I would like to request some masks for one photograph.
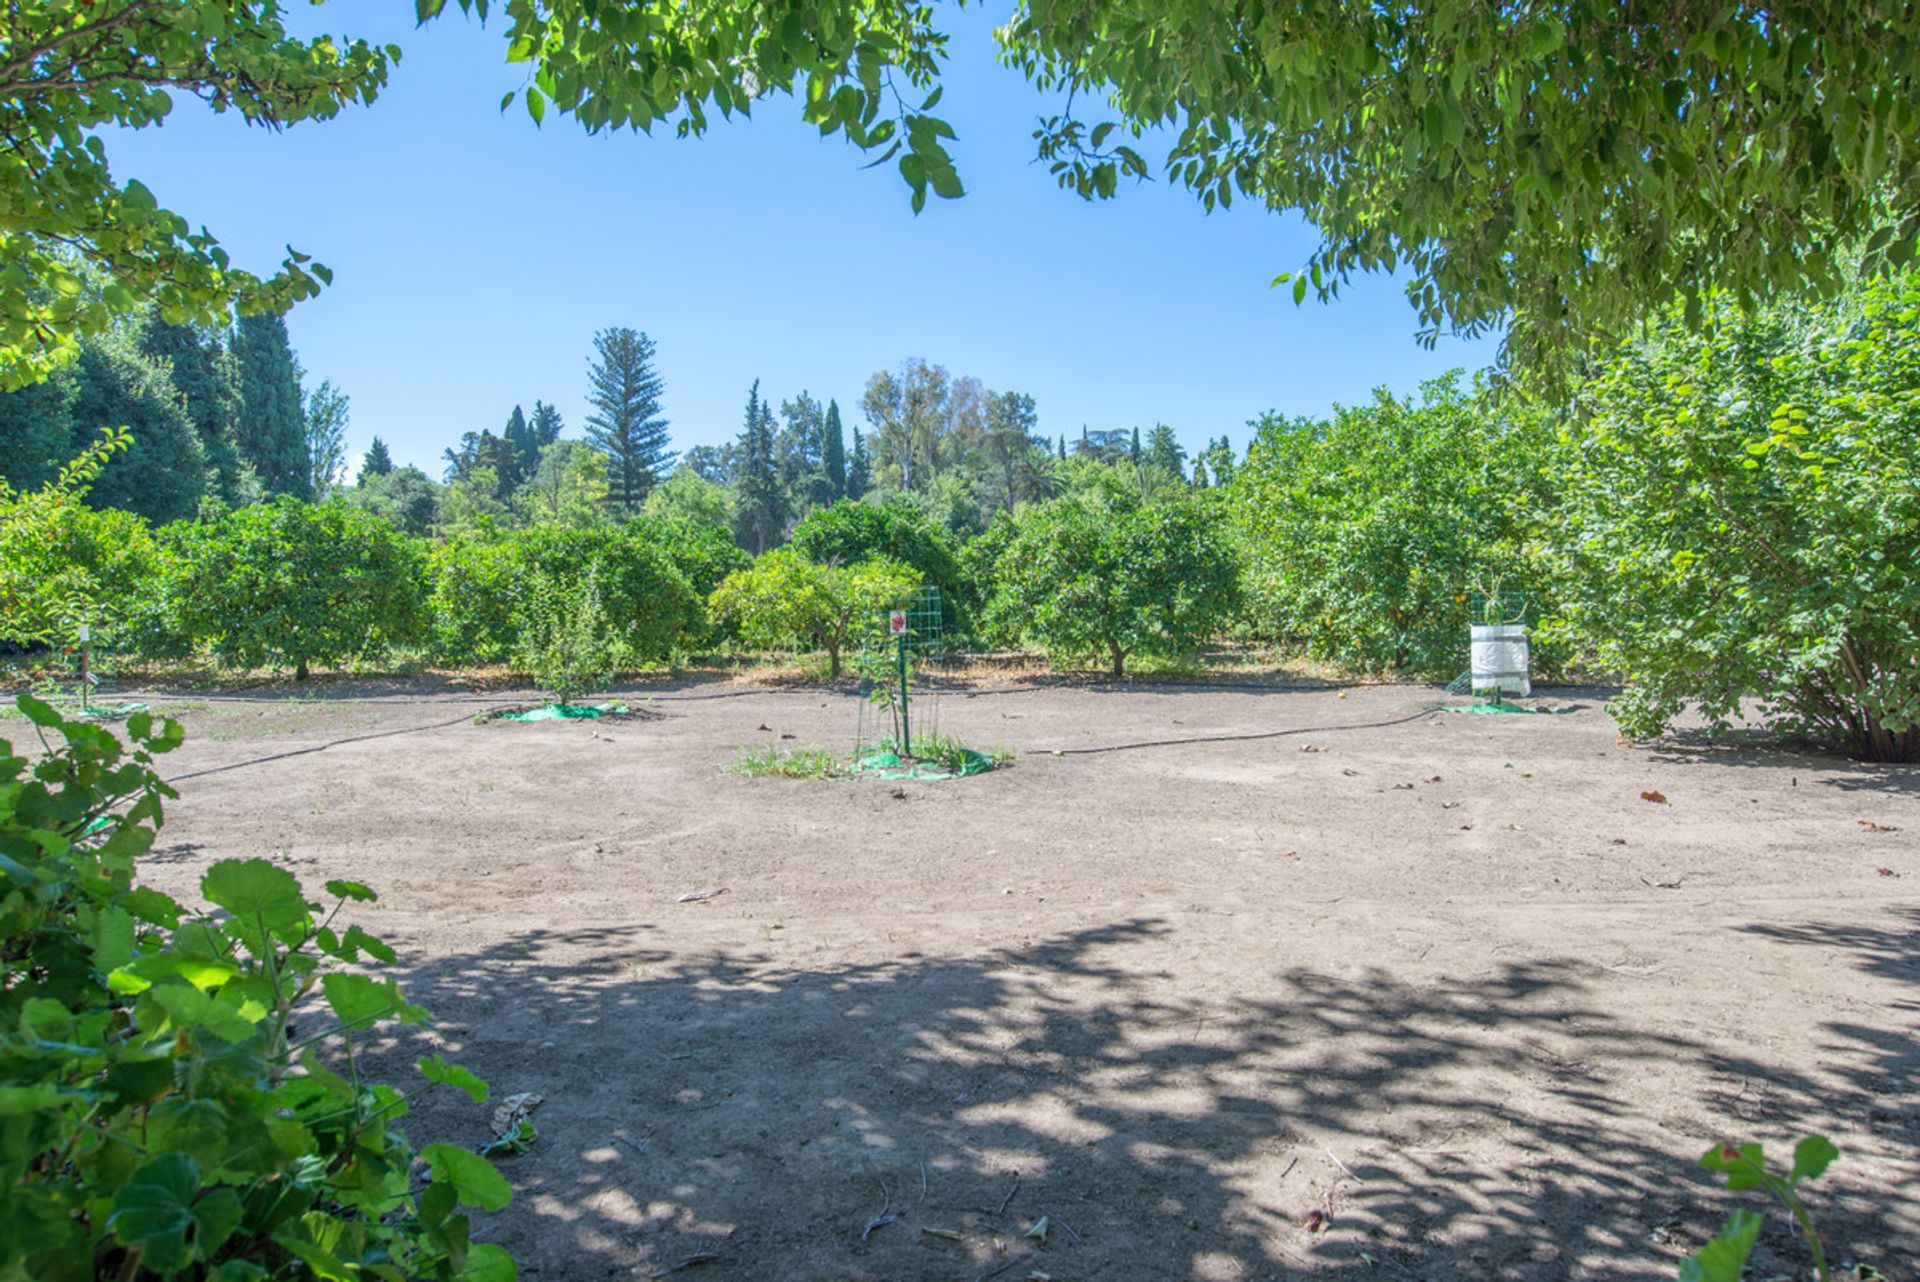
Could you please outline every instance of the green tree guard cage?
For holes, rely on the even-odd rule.
[[[1483,714],[1528,714],[1536,709],[1508,702],[1508,696],[1531,696],[1530,655],[1526,623],[1528,602],[1525,592],[1497,588],[1474,590],[1469,593],[1470,669],[1446,687],[1449,694],[1479,696],[1479,702],[1449,711]]]
[[[980,773],[993,767],[990,757],[954,745],[940,730],[941,691],[951,683],[951,660],[946,645],[940,588],[928,584],[900,604],[877,614],[862,634],[857,669],[861,684],[852,770],[853,774],[892,779],[945,779]]]

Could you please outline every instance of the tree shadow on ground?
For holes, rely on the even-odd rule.
[[[679,1266],[698,1279],[1252,1279],[1324,1274],[1430,1279],[1668,1278],[1732,1206],[1690,1164],[1719,1124],[1702,1098],[1646,1098],[1673,1065],[1701,1063],[1702,1046],[1635,1028],[1602,1009],[1576,960],[1489,965],[1475,977],[1411,984],[1379,970],[1343,975],[1267,970],[1249,955],[1242,992],[1193,994],[1157,966],[1187,941],[1159,920],[1130,920],[992,952],[809,965],[800,944],[767,926],[757,953],[670,951],[645,927],[530,932],[508,943],[417,965],[406,982],[442,1022],[436,1032],[377,1053],[391,1080],[427,1047],[460,1058],[504,1093],[542,1093],[532,1151],[505,1164],[517,1201],[480,1230],[516,1253],[525,1278],[660,1277]],[[439,1091],[410,1123],[415,1138],[484,1142],[487,1109]],[[1826,1208],[1835,1246],[1889,1241],[1885,1206],[1859,1197]],[[1800,1269],[1798,1251],[1774,1216],[1755,1276]],[[1784,1099],[1810,1099],[1813,1082],[1772,1073]],[[1768,1078],[1763,1066],[1720,1054],[1716,1071]]]
[[[1649,753],[1652,759],[1663,764],[1744,767],[1786,772],[1803,771],[1818,776],[1817,785],[1854,792],[1920,793],[1920,765],[1864,761],[1802,741],[1784,739],[1762,726],[1727,731],[1695,730],[1676,732],[1660,740]]]

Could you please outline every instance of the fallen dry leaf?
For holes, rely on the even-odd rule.
[[[1877,870],[1879,876],[1885,877],[1900,878],[1902,874],[1890,868],[1882,867]]]
[[[1303,753],[1319,753],[1324,750],[1314,744],[1306,744],[1299,750]]]
[[[712,899],[726,891],[724,887],[688,892],[677,897],[676,902],[683,903],[703,902]]]
[[[1443,782],[1443,777],[1439,775],[1434,775],[1424,781],[1430,784],[1437,784]]]
[[[1450,801],[1441,803],[1441,808],[1447,810],[1457,808],[1461,803],[1457,801]]]
[[[797,736],[791,733],[782,733],[779,737],[783,740],[791,740],[796,738]]]
[[[758,728],[759,731],[767,732],[771,732],[772,728],[768,725],[763,723]]]
[[[1415,786],[1411,783],[1401,783],[1393,785],[1391,790],[1413,790]]]
[[[1628,844],[1626,839],[1617,837],[1610,840],[1610,844],[1624,846]]]
[[[1665,795],[1657,790],[1643,790],[1640,794],[1641,800],[1657,804],[1669,804],[1668,799]]]
[[[526,1117],[543,1102],[543,1096],[532,1092],[520,1092],[506,1097],[498,1104],[491,1115],[490,1124],[495,1135],[502,1138],[515,1134]]]
[[[1342,773],[1344,776],[1355,777],[1361,772],[1348,768],[1343,768]]]
[[[1472,821],[1468,821],[1460,825],[1460,830],[1469,830],[1473,829],[1474,825]]]
[[[1858,820],[1857,822],[1865,831],[1873,833],[1890,833],[1899,831],[1898,826],[1884,825],[1866,820]]]
[[[1320,1232],[1325,1230],[1329,1223],[1329,1217],[1323,1210],[1316,1208],[1308,1213],[1303,1223],[1303,1228],[1309,1232]]]

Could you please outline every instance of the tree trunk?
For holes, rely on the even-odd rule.
[[[296,661],[296,666],[295,677],[296,681],[304,681],[308,679],[309,675],[309,671],[306,659],[302,658]]]
[[[1111,668],[1110,673],[1112,677],[1119,678],[1124,676],[1124,663],[1127,653],[1118,643],[1110,641],[1109,645],[1111,654]]]
[[[840,646],[838,641],[828,641],[827,645],[830,667],[830,679],[837,679],[841,674]]]

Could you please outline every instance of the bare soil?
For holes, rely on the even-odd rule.
[[[382,892],[355,919],[397,945],[413,995],[437,1014],[437,1030],[381,1049],[376,1068],[399,1079],[427,1046],[461,1058],[504,1093],[542,1094],[532,1151],[504,1163],[517,1200],[479,1225],[535,1278],[845,1279],[1254,1279],[1326,1274],[1419,1279],[1667,1279],[1735,1204],[1693,1162],[1714,1140],[1756,1138],[1782,1157],[1801,1134],[1827,1132],[1845,1156],[1810,1193],[1833,1257],[1912,1279],[1920,1256],[1920,768],[1871,767],[1759,745],[1622,747],[1595,691],[1557,691],[1558,716],[1478,717],[1435,711],[1445,696],[1415,685],[1296,691],[1151,686],[977,688],[940,697],[940,729],[975,746],[1016,749],[1015,765],[977,778],[934,783],[745,779],[724,770],[749,745],[851,747],[859,704],[843,690],[690,682],[625,692],[659,718],[476,725],[473,714],[529,700],[418,687],[153,698],[187,722],[189,744],[164,762],[183,790],[146,875],[182,895],[215,858],[267,855],[305,878],[354,877]],[[487,1141],[489,1109],[440,1091],[409,1119],[415,1140]],[[1751,1277],[1805,1278],[1804,1248],[1774,1214]]]

